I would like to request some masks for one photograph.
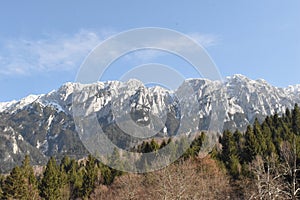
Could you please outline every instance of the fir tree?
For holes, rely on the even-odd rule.
[[[109,158],[110,167],[111,166],[115,167],[113,168],[118,168],[122,169],[123,167],[122,161],[120,155],[119,150],[116,148],[115,147],[110,157]]]
[[[179,142],[178,140],[176,144],[177,150],[176,148],[177,157],[181,156],[182,155],[184,157],[188,157],[187,154],[187,152],[186,152],[189,148],[189,143],[187,137],[183,136],[185,137],[180,138]]]
[[[95,189],[98,172],[97,170],[96,159],[91,155],[89,155],[87,160],[86,163],[83,177],[82,192],[82,196],[85,197],[89,197],[89,196],[93,191]]]
[[[280,125],[280,120],[277,112],[275,112],[275,113],[272,117],[272,123],[273,121],[272,126],[275,127],[277,130]]]
[[[236,179],[239,175],[241,170],[240,171],[240,166],[237,149],[237,145],[234,138],[232,133],[229,131],[224,131],[223,136],[221,139],[222,149],[222,158],[224,163],[232,177]]]
[[[21,167],[16,166],[18,167],[13,168],[10,174],[6,179],[3,184],[3,196],[6,198],[22,199],[26,200],[29,199],[33,200],[35,199],[39,199],[37,183],[36,177],[35,177],[32,166],[30,164],[30,158],[27,154],[24,160],[23,159]]]
[[[287,123],[291,123],[292,119],[292,115],[289,109],[287,108],[286,107],[285,118],[285,122]]]
[[[231,132],[227,130],[228,131],[224,131],[223,136],[220,141],[222,145],[222,157],[225,163],[229,161],[230,160],[230,156],[235,155],[237,155],[236,143],[235,142],[233,136]]]
[[[257,147],[257,151],[256,153],[260,155],[266,154],[264,153],[268,150],[267,149],[265,138],[262,133],[261,127],[260,123],[259,123],[257,118],[256,117],[253,127],[253,132],[257,140],[257,142],[259,145]]]
[[[169,138],[167,144],[165,153],[166,151],[167,155],[166,155],[169,160],[173,162],[177,157],[177,149],[176,144],[171,140],[173,139]]]
[[[71,196],[72,199],[76,199],[76,198],[80,197],[81,188],[83,183],[83,176],[82,169],[81,171],[76,160],[72,159],[70,162],[70,165],[68,173],[68,178],[70,186]]]
[[[23,195],[25,199],[39,199],[38,184],[36,177],[35,177],[33,169],[30,163],[30,159],[29,155],[26,155],[22,163],[21,168],[22,171],[24,176],[24,184],[25,184],[27,188],[25,193]]]
[[[150,146],[151,152],[156,151],[159,149],[159,145],[153,138],[150,143]]]
[[[245,143],[244,138],[242,134],[239,130],[237,130],[233,133],[233,137],[236,144],[237,152],[238,157],[241,158],[242,156],[242,152],[244,148]]]
[[[299,134],[300,130],[300,110],[297,103],[296,105],[295,103],[295,105],[292,116],[292,127],[294,134],[295,134],[299,135],[300,133]]]
[[[193,141],[190,148],[192,149],[192,151],[193,155],[191,156],[197,156],[199,153],[205,140],[206,140],[206,136],[205,133],[202,132],[200,136],[199,136],[195,139]]]
[[[3,175],[0,174],[0,199],[3,199],[4,197],[3,193],[3,189],[1,188],[3,188],[4,180],[5,180]]]
[[[46,168],[44,172],[40,187],[41,196],[47,200],[54,200],[61,199],[61,190],[60,190],[62,186],[59,168],[54,157],[51,157],[47,164]]]
[[[251,126],[248,126],[245,135],[245,148],[244,150],[242,159],[247,163],[250,163],[255,157],[258,154],[259,144],[253,132],[253,130]]]
[[[274,144],[272,140],[272,134],[270,129],[267,123],[265,122],[267,121],[264,121],[261,126],[262,130],[263,137],[265,138],[265,143],[267,148],[265,152],[263,152],[263,156],[270,156],[274,153],[276,153],[276,149]]]
[[[122,170],[124,169],[124,165],[123,160],[122,160],[118,149],[116,148],[115,148],[111,156],[110,157],[110,163],[113,169],[111,170],[114,175],[114,176],[118,176],[122,175]]]
[[[3,193],[4,198],[8,199],[12,198],[13,199],[25,199],[23,195],[27,193],[27,188],[24,182],[25,177],[20,167],[18,166],[17,166],[13,168],[10,174],[6,179],[3,186],[3,190],[4,194]]]
[[[101,164],[100,165],[101,176],[102,180],[102,184],[107,185],[109,185],[113,183],[114,179],[114,178],[113,174],[111,170],[108,166]]]
[[[69,156],[64,156],[61,161],[60,167],[61,171],[63,171],[67,173],[69,172],[70,168],[71,160]]]
[[[70,177],[68,175],[70,170],[70,166],[71,160],[69,157],[70,156],[64,156],[61,161],[59,166],[60,172],[59,170],[60,176],[61,190],[61,194],[65,199],[69,199],[71,196],[71,192]]]
[[[161,149],[165,147],[167,144],[168,143],[164,140],[163,139],[162,143],[161,143],[159,148]]]
[[[4,182],[5,179],[3,178],[5,177],[0,174],[0,199],[1,199],[5,198],[3,196],[3,188],[2,190]]]

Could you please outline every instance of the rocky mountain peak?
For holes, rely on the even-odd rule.
[[[75,97],[78,108],[82,108],[83,116],[87,116],[95,112],[100,124],[113,141],[116,133],[123,138],[129,137],[119,127],[116,120],[124,113],[128,113],[130,118],[140,126],[147,128],[158,128],[158,137],[176,134],[182,119],[188,119],[184,130],[199,131],[208,129],[212,114],[217,104],[222,103],[224,111],[224,119],[219,119],[223,129],[233,130],[238,129],[242,131],[257,118],[261,121],[267,116],[276,113],[283,114],[287,108],[292,108],[295,103],[300,103],[300,85],[278,88],[273,86],[262,80],[252,80],[242,75],[235,75],[227,78],[222,82],[205,79],[186,79],[177,90],[171,91],[159,86],[147,87],[139,80],[131,79],[126,82],[116,81],[98,82],[90,84],[66,83],[56,90],[44,95],[30,95],[18,101],[0,103],[0,160],[4,171],[18,162],[19,157],[28,153],[33,154],[39,160],[45,160],[49,156],[54,155],[59,157],[67,153],[72,156],[79,157],[87,153],[79,138],[75,125],[72,111]],[[123,143],[119,141],[114,142],[123,148],[129,148],[131,143]],[[131,132],[137,131],[131,127],[126,128]]]

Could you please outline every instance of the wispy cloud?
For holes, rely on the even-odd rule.
[[[212,34],[204,34],[193,32],[195,33],[189,33],[188,36],[195,40],[195,41],[201,45],[205,48],[209,48],[209,47],[218,45],[220,42],[220,36]]]
[[[103,31],[99,32],[84,30],[82,30],[72,35],[62,34],[55,34],[47,35],[42,39],[27,39],[25,38],[11,39],[3,41],[0,40],[0,75],[29,75],[36,72],[67,71],[78,69],[83,60],[94,47],[109,36],[115,33],[114,31]],[[124,56],[129,60],[139,60],[143,62],[147,62],[164,55],[166,53],[153,50],[148,50],[146,51],[138,51]],[[214,35],[195,33],[190,33],[189,36],[205,48],[219,44],[219,38]]]
[[[161,57],[168,54],[168,52],[149,49],[141,51],[136,51],[126,55],[124,59],[131,61],[148,62],[159,57]],[[190,33],[186,34],[186,35],[204,48],[209,48],[213,46],[217,46],[220,42],[220,38],[218,35],[210,34],[205,34],[193,32],[194,33]],[[166,46],[172,46],[180,48],[184,47],[185,48],[187,47],[184,45],[179,45],[175,43],[173,43],[168,45],[164,44]],[[176,42],[180,43],[180,40]]]
[[[12,39],[3,41],[0,50],[0,75],[27,75],[33,72],[66,71],[78,68],[85,57],[94,47],[106,38],[109,33],[105,32],[97,33],[92,31],[82,30],[72,35],[57,34],[49,35],[43,39],[33,40],[21,38],[17,39]]]

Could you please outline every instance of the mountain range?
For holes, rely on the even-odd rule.
[[[65,155],[81,159],[89,153],[81,141],[81,135],[75,119],[79,117],[87,117],[95,114],[100,125],[105,134],[118,146],[125,149],[130,149],[135,142],[142,141],[137,137],[140,130],[156,130],[156,137],[167,137],[178,134],[178,132],[189,134],[197,131],[208,130],[213,126],[218,127],[214,129],[221,133],[225,129],[244,131],[249,124],[253,123],[256,118],[261,121],[267,116],[275,113],[282,114],[289,108],[293,108],[295,103],[300,103],[300,85],[290,86],[286,88],[280,88],[272,86],[262,79],[252,80],[242,75],[235,75],[222,81],[213,81],[206,79],[186,79],[175,92],[158,86],[146,87],[141,81],[133,79],[126,82],[115,81],[97,82],[92,84],[66,83],[58,89],[44,95],[30,95],[20,100],[0,103],[0,172],[5,173],[21,161],[25,154],[30,154],[33,160],[33,164],[43,165],[51,155],[60,158]],[[134,121],[135,125],[129,126],[127,121]]]

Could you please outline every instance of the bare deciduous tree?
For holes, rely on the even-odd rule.
[[[293,138],[293,145],[292,145],[288,142],[284,142],[281,146],[281,152],[282,156],[284,159],[284,163],[282,166],[282,170],[287,180],[287,192],[289,195],[290,199],[297,200],[295,199],[300,198],[300,186],[298,176],[297,176],[300,170],[297,165],[297,146],[295,136]]]
[[[117,200],[122,199],[133,199],[131,200],[140,199],[148,200],[157,199],[166,199],[170,200],[179,199],[195,199],[199,200],[204,199],[230,199],[230,194],[231,192],[228,177],[222,172],[220,170],[215,161],[210,158],[205,158],[201,160],[188,160],[173,164],[161,170],[145,174],[126,174],[116,179],[112,186],[106,187],[98,187],[92,196],[93,198],[98,200],[105,199]]]
[[[256,179],[255,183],[256,185],[256,189],[251,197],[253,199],[286,199],[289,197],[285,189],[284,175],[279,169],[277,165],[277,159],[276,157],[273,153],[272,156],[264,159],[260,156],[256,156],[256,159],[251,163],[250,168],[251,170],[254,174]]]
[[[225,194],[229,194],[229,181],[224,174],[220,172],[216,166],[215,162],[210,159],[204,158],[207,160],[202,160],[202,164],[198,161],[188,160],[190,161],[184,161],[181,163],[172,165],[154,174],[156,182],[153,188],[152,194],[155,193],[158,197],[158,199],[217,199],[221,197],[223,199],[227,199],[231,198]]]
[[[264,159],[260,156],[257,156],[255,160],[250,164],[251,170],[255,174],[256,181],[256,190],[252,196],[252,198],[257,199],[290,199],[295,200],[300,198],[300,186],[298,176],[299,171],[300,171],[297,167],[297,158],[296,143],[294,138],[293,146],[288,142],[283,142],[281,146],[281,156],[283,160],[279,161],[274,154],[270,157]]]

